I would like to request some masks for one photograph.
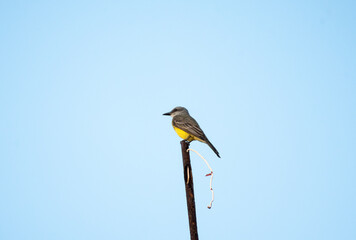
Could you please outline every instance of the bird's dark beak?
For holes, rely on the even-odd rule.
[[[166,113],[165,113],[162,115],[170,116],[170,112]]]

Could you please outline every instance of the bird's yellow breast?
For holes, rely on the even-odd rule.
[[[197,140],[203,142],[202,140],[182,130],[178,128],[173,126],[174,129],[178,135],[180,137],[185,140],[189,141],[190,142],[194,140]]]

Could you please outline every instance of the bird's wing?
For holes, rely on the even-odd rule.
[[[196,121],[192,117],[188,117],[176,116],[173,119],[173,126],[174,126],[204,141],[206,140],[206,137],[204,133]]]

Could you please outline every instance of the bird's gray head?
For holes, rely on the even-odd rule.
[[[189,114],[187,109],[183,107],[177,106],[179,107],[175,107],[171,112],[165,113],[163,115],[171,116],[173,117],[177,115],[184,114]]]

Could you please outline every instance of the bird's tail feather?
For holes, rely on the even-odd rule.
[[[209,140],[206,140],[206,142],[209,146],[215,153],[220,159],[220,157],[219,152],[217,150],[212,144]]]

